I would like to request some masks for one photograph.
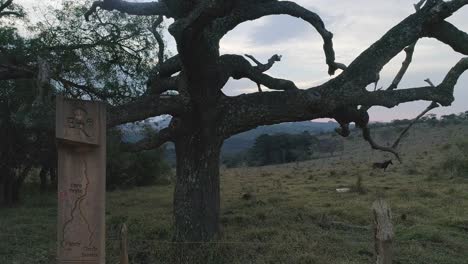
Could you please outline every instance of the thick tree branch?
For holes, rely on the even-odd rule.
[[[159,64],[155,67],[154,72],[152,78],[166,78],[171,76],[176,73],[181,71],[182,69],[182,63],[181,63],[179,55],[176,55],[164,61],[162,62],[164,63]]]
[[[385,65],[400,52],[406,47],[411,45],[419,39],[427,34],[428,29],[432,25],[439,23],[444,19],[452,15],[457,10],[467,4],[468,0],[453,0],[449,2],[435,0],[429,1],[419,11],[405,19],[389,31],[380,39],[356,58],[342,74],[336,78],[330,81],[338,85],[348,83],[347,87],[341,86],[345,89],[353,88],[358,89],[364,89],[367,85],[376,81],[376,77]]]
[[[34,78],[36,74],[34,70],[27,66],[20,66],[9,64],[0,64],[0,80],[4,80],[23,79],[27,79]]]
[[[195,2],[195,3],[190,10],[187,15],[182,18],[178,19],[175,23],[170,26],[169,31],[176,39],[180,39],[184,35],[187,33],[193,36],[202,34],[202,32],[211,22],[217,18],[222,17],[226,15],[232,11],[233,5],[236,0],[200,0]]]
[[[438,88],[441,89],[448,94],[450,93],[453,98],[453,91],[456,84],[461,75],[467,70],[468,70],[468,57],[467,57],[460,60],[448,73],[445,77],[441,84],[438,85]]]
[[[22,17],[24,16],[20,13],[15,11],[6,11],[4,12],[0,12],[0,18],[6,16],[11,16]]]
[[[124,151],[129,152],[139,152],[148,150],[152,150],[157,148],[168,142],[173,141],[173,136],[172,132],[170,128],[164,128],[150,137],[145,138],[135,143],[127,143],[123,144],[124,150]]]
[[[219,111],[224,114],[223,122],[220,127],[222,131],[220,133],[226,137],[245,131],[249,130],[261,125],[268,125],[285,122],[309,120],[327,116],[328,107],[325,100],[321,100],[321,96],[315,89],[303,90],[298,90],[281,91],[277,91],[265,93],[259,93],[245,94],[233,97],[224,97],[219,107]]]
[[[238,6],[232,10],[230,15],[218,19],[214,22],[213,31],[220,39],[228,32],[233,29],[238,25],[244,22],[257,19],[266,16],[284,14],[303,19],[314,27],[322,37],[324,42],[323,48],[326,56],[326,62],[329,67],[329,74],[333,75],[337,69],[346,69],[345,64],[335,63],[335,53],[333,47],[333,34],[327,30],[321,18],[317,14],[312,12],[293,2],[285,1],[268,1],[261,3],[254,1],[250,4],[243,4]]]
[[[224,98],[219,111],[224,112],[226,116],[223,125],[223,134],[230,135],[248,130],[261,125],[268,125],[277,123],[310,120],[318,118],[335,118],[344,126],[350,122],[361,122],[360,126],[365,127],[365,120],[358,115],[343,115],[360,105],[365,109],[375,106],[394,107],[402,103],[423,100],[437,103],[443,106],[448,106],[454,101],[453,89],[462,73],[468,70],[468,58],[464,58],[457,63],[448,73],[442,83],[435,87],[431,85],[424,87],[393,90],[382,90],[371,92],[364,90],[357,90],[353,92],[344,93],[339,87],[330,86],[334,83],[327,83],[317,87],[306,90],[296,90],[281,92],[257,93]]]
[[[187,107],[179,96],[172,96],[168,98],[160,98],[159,95],[155,96],[145,96],[127,104],[116,106],[109,106],[108,108],[107,127],[113,127],[122,124],[144,120],[148,118],[166,114],[176,116],[181,114],[187,111],[186,107]]]
[[[177,74],[177,76],[166,78],[161,78],[153,79],[151,82],[149,89],[150,94],[161,94],[165,92],[170,90],[179,91],[179,84],[180,78]]]
[[[454,51],[461,53],[468,56],[468,34],[460,30],[456,27],[450,23],[445,21],[441,21],[440,23],[437,23],[430,26],[427,31],[427,37],[435,38],[440,41],[452,47]]]
[[[11,16],[22,17],[24,16],[23,10],[22,12],[21,8],[17,8],[14,4],[13,6],[13,0],[8,0],[1,4],[0,7],[0,18],[7,16]],[[11,10],[6,10],[9,9]],[[14,10],[15,9],[17,10]]]
[[[164,61],[165,44],[163,39],[157,30],[160,25],[162,24],[163,20],[163,16],[159,16],[153,23],[151,27],[150,26],[150,30],[154,36],[158,44],[159,49],[158,50],[158,65],[161,65]]]
[[[179,75],[172,77],[172,75],[182,70],[182,65],[179,57],[180,56],[176,55],[160,63],[154,68],[154,72],[151,75],[147,83],[147,86],[150,92],[150,93],[157,94],[170,90],[174,90],[179,91],[178,83],[180,79]]]
[[[2,12],[7,8],[13,3],[13,0],[8,0],[4,2],[4,3],[0,5],[0,12]]]
[[[110,11],[116,10],[125,13],[132,15],[150,16],[153,15],[163,15],[167,17],[171,17],[170,13],[166,5],[162,1],[154,2],[133,2],[121,0],[104,0],[102,1],[95,1],[89,9],[85,14],[85,18],[88,22],[90,16],[97,11],[98,7],[99,8]]]

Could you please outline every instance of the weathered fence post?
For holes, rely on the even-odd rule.
[[[121,228],[120,237],[120,264],[129,264],[128,253],[128,230],[126,224],[124,223]]]
[[[56,104],[56,132],[58,155],[58,246],[58,264],[82,263],[91,264],[105,264],[105,189],[106,167],[106,109],[103,103],[78,100],[69,100],[57,95]]]
[[[393,257],[393,249],[392,244],[394,235],[393,226],[391,220],[391,211],[389,207],[385,201],[380,199],[373,203],[372,208],[374,216],[374,237],[375,241],[376,261],[377,264],[391,264]]]

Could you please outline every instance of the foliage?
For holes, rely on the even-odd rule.
[[[322,154],[333,155],[338,151],[343,151],[344,145],[342,140],[338,138],[322,138],[320,139],[306,131],[300,134],[293,134],[281,133],[272,135],[264,134],[257,137],[253,146],[247,150],[236,154],[224,157],[223,162],[228,168],[237,167],[244,165],[253,166],[262,166],[266,165],[288,163],[309,160],[314,156]]]
[[[90,1],[68,1],[64,2],[62,8],[51,10],[46,19],[29,28],[38,35],[34,40],[38,58],[45,59],[53,71],[53,77],[56,81],[57,89],[72,97],[79,98],[96,98],[109,101],[115,104],[123,103],[142,94],[146,88],[145,84],[152,67],[157,63],[157,54],[156,41],[149,28],[152,23],[153,17],[130,16],[117,12],[96,13],[89,22],[84,20],[85,9],[83,9]]]
[[[27,20],[21,6],[10,5],[6,11],[15,11],[21,19],[11,19],[0,16],[0,63],[33,72],[32,79],[26,80],[21,79],[0,81],[0,104],[1,155],[0,198],[4,192],[10,193],[11,185],[6,186],[6,181],[15,183],[14,193],[18,193],[23,179],[19,178],[20,170],[29,167],[53,169],[56,165],[56,155],[54,135],[54,99],[58,93],[67,97],[85,99],[100,99],[115,105],[130,101],[145,91],[147,78],[152,67],[156,62],[156,41],[149,28],[152,23],[153,17],[138,17],[128,16],[118,13],[100,13],[93,16],[90,22],[85,22],[83,6],[91,1],[64,1],[58,8],[49,7],[42,20],[36,23]],[[116,159],[128,158],[127,165],[119,169],[118,162],[112,162],[117,168],[116,176],[124,179],[110,180],[111,185],[119,185],[124,180],[132,180],[131,185],[146,185],[154,182],[158,172],[164,171],[165,165],[161,163],[161,153],[157,150],[139,154],[116,154]],[[125,171],[133,171],[134,178],[122,176]],[[141,167],[138,162],[144,163]]]
[[[0,83],[0,189],[0,205],[11,205],[18,202],[20,198],[20,189],[31,167],[39,167],[49,162],[55,150],[55,146],[52,133],[47,129],[53,120],[51,107],[49,103],[35,104],[35,98],[34,90],[30,89],[31,85],[31,81],[27,80],[18,80],[14,81],[5,81]]]
[[[311,146],[316,141],[315,137],[310,135],[307,131],[298,135],[279,134],[275,135],[262,135],[258,137],[250,151],[248,164],[252,166],[261,166],[265,165],[287,163],[301,160],[305,160],[309,158],[311,154]]]
[[[169,167],[163,159],[164,148],[134,153],[125,151],[125,145],[122,138],[122,132],[116,128],[108,132],[107,149],[107,186],[110,190],[118,188],[129,188],[137,186],[146,186],[156,184],[166,184],[170,183],[170,179],[166,178],[169,172]],[[146,128],[146,137],[150,137],[156,132],[149,128]]]

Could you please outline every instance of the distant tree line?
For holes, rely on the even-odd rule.
[[[467,111],[456,114],[452,113],[447,115],[442,115],[438,118],[436,114],[428,114],[420,119],[417,123],[422,123],[427,124],[431,126],[443,126],[453,124],[460,124],[468,122],[468,111]],[[387,123],[379,122],[370,124],[370,127],[383,127],[392,126],[394,127],[405,126],[411,123],[414,120],[408,119],[397,119]]]
[[[246,151],[230,156],[224,157],[223,162],[227,167],[236,167],[244,165],[251,166],[261,166],[286,163],[309,160],[317,154],[322,154],[333,155],[337,152],[343,150],[343,141],[337,138],[330,138],[320,139],[306,131],[300,134],[289,134],[283,133],[271,135],[267,134],[263,134],[256,138],[254,145]]]

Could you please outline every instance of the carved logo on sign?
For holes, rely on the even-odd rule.
[[[86,110],[82,108],[78,107],[73,110],[73,116],[71,116],[67,118],[68,128],[73,128],[78,130],[86,137],[91,137],[87,130],[93,129],[93,119],[87,117],[88,114]]]
[[[99,122],[99,116],[98,114],[100,105],[95,103],[90,103],[86,101],[69,100],[63,99],[61,105],[62,111],[57,112],[57,138],[73,143],[80,143],[98,145],[99,143],[99,126],[95,125]]]

